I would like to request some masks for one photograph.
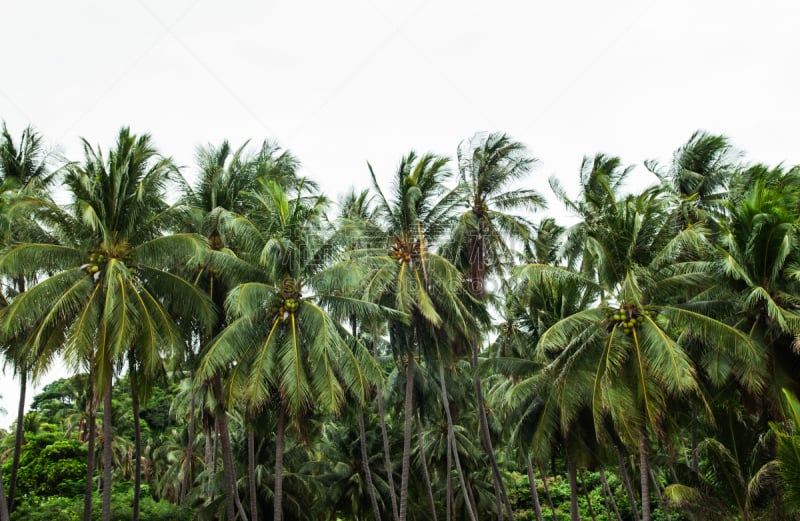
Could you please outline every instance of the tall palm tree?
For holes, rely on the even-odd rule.
[[[470,294],[477,300],[485,301],[487,277],[494,276],[501,277],[514,260],[513,243],[523,245],[529,242],[533,226],[525,217],[507,213],[517,211],[532,211],[545,207],[545,199],[533,189],[514,188],[512,184],[521,180],[530,172],[535,160],[529,154],[525,146],[504,134],[493,133],[486,136],[478,134],[458,148],[459,180],[467,189],[462,193],[467,211],[462,213],[451,233],[451,237],[441,253],[452,260],[465,277]],[[503,502],[509,518],[513,519],[513,514],[504,483],[500,474],[489,431],[480,379],[475,377],[473,381],[478,408],[481,442],[489,459],[496,490]],[[470,340],[471,348],[471,367],[476,370],[481,342],[479,327]]]
[[[371,304],[340,296],[336,291],[342,288],[341,278],[347,270],[338,270],[334,273],[324,269],[327,258],[326,242],[319,225],[326,203],[324,196],[304,196],[302,182],[292,197],[275,181],[262,179],[258,190],[250,195],[253,199],[247,216],[239,216],[228,223],[242,245],[242,250],[250,262],[260,270],[259,279],[242,283],[229,292],[225,308],[233,320],[209,345],[198,368],[197,380],[207,379],[225,367],[233,366],[228,385],[234,396],[240,397],[249,414],[255,414],[271,404],[277,408],[276,459],[273,520],[282,520],[283,450],[286,425],[302,431],[306,427],[304,419],[314,410],[333,413],[340,409],[348,392],[362,403],[371,381],[378,378],[378,369],[368,352],[357,343],[353,352],[345,339],[347,333],[324,309],[331,306],[341,313],[364,312]]]
[[[210,248],[205,264],[198,266],[192,277],[196,284],[205,290],[216,307],[217,316],[215,328],[210,333],[194,332],[199,340],[200,357],[213,337],[220,333],[229,322],[224,304],[230,289],[240,282],[253,278],[257,273],[251,265],[237,257],[225,223],[246,211],[248,204],[246,194],[258,188],[257,179],[265,175],[285,179],[296,162],[292,156],[266,141],[255,156],[246,152],[247,142],[235,150],[225,141],[218,147],[210,145],[199,148],[197,152],[198,178],[195,186],[185,186],[182,201],[188,209],[184,228],[205,237]],[[224,499],[227,517],[233,519],[235,512],[236,479],[222,382],[223,374],[218,372],[206,382],[201,382],[203,388],[208,387],[214,395],[215,401],[214,417],[222,450],[223,477],[225,489]],[[193,371],[198,362],[198,356],[188,351],[190,367]],[[191,454],[191,438],[186,454]],[[188,462],[192,459],[187,457],[184,461]]]
[[[124,127],[107,159],[84,140],[85,163],[69,165],[65,181],[73,200],[68,211],[42,201],[41,213],[61,236],[62,244],[26,243],[13,247],[0,257],[0,269],[4,273],[17,273],[25,266],[36,266],[52,274],[15,299],[3,317],[2,328],[6,334],[15,334],[32,326],[32,346],[63,344],[65,358],[75,366],[88,366],[97,395],[104,400],[103,442],[103,521],[111,520],[112,414],[111,390],[115,369],[133,345],[137,354],[149,353],[139,361],[145,364],[144,374],[151,374],[163,350],[180,348],[183,340],[169,310],[176,310],[206,325],[213,321],[212,305],[200,290],[169,270],[204,254],[204,243],[194,236],[184,234],[162,235],[174,223],[172,209],[164,202],[165,188],[176,171],[169,160],[158,155],[148,135],[137,137]]]
[[[675,252],[692,251],[699,238],[692,230],[679,231],[658,190],[653,189],[618,200],[612,187],[623,177],[616,168],[609,171],[607,167],[619,162],[603,158],[594,162],[594,170],[583,176],[584,199],[568,205],[586,214],[575,237],[581,237],[582,278],[596,281],[602,297],[598,304],[560,320],[542,335],[537,349],[556,373],[567,369],[575,359],[588,359],[592,377],[591,408],[599,431],[603,414],[609,414],[624,440],[638,449],[642,476],[642,519],[649,520],[649,478],[647,453],[649,433],[661,434],[667,397],[699,395],[697,369],[685,348],[690,340],[739,360],[738,377],[752,390],[760,388],[763,379],[748,367],[759,366],[763,357],[750,338],[739,330],[709,315],[715,302],[684,303],[675,301],[676,289],[709,286],[709,263],[696,260],[677,262]],[[579,276],[563,270],[530,264],[525,270],[533,285],[542,284],[551,278],[564,279]]]
[[[31,127],[26,127],[16,143],[4,123],[0,139],[0,249],[23,241],[42,240],[47,234],[26,212],[15,209],[15,202],[28,197],[49,197],[46,191],[53,178],[49,170],[48,159],[41,136]],[[16,492],[16,484],[23,438],[23,421],[27,384],[31,368],[38,364],[41,369],[46,368],[50,354],[44,353],[37,361],[30,350],[22,348],[22,338],[9,338],[3,349],[7,362],[11,364],[20,382],[18,409],[15,436],[15,443],[7,498],[9,510],[13,511]],[[8,289],[0,297],[4,306],[14,295],[24,292],[33,274],[23,272],[11,274],[7,283]]]
[[[414,368],[418,351],[425,359],[438,363],[441,372],[452,360],[451,339],[467,339],[472,317],[458,293],[462,285],[462,277],[454,265],[430,249],[449,227],[455,206],[460,198],[460,189],[448,189],[444,184],[451,175],[446,167],[448,159],[430,154],[419,156],[413,151],[401,159],[392,183],[392,198],[387,198],[377,182],[374,171],[370,168],[374,189],[378,199],[378,210],[383,234],[361,260],[371,273],[363,291],[366,298],[397,310],[402,315],[389,320],[390,341],[396,360],[403,365],[406,373],[404,436],[400,493],[399,520],[405,521],[408,507],[408,487],[413,419],[415,415],[413,401]],[[449,407],[445,407],[450,437],[454,437]],[[467,494],[463,474],[459,473],[463,494]],[[443,398],[447,403],[446,392],[443,388]],[[455,453],[456,465],[461,466]],[[468,508],[471,518],[475,514]]]

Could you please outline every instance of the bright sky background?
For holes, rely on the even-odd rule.
[[[581,156],[601,152],[620,156],[628,165],[654,158],[664,161],[698,128],[727,135],[754,162],[800,164],[800,41],[796,34],[800,3],[791,1],[685,0],[654,2],[628,0],[540,2],[488,1],[288,1],[134,0],[125,2],[102,0],[7,0],[0,5],[0,44],[4,50],[0,78],[0,115],[16,138],[29,123],[70,159],[81,159],[79,136],[108,150],[121,126],[129,125],[135,133],[150,132],[162,153],[172,156],[191,178],[196,146],[228,139],[234,146],[271,137],[293,152],[303,162],[303,173],[318,181],[329,196],[368,186],[367,160],[383,180],[389,177],[401,156],[412,149],[454,156],[459,142],[477,131],[503,131],[527,145],[540,162],[529,183],[548,194],[547,177],[555,174],[566,187],[575,187]],[[0,425],[9,425],[16,411],[17,382],[3,376]],[[655,180],[641,168],[633,180],[643,186]],[[549,214],[560,217],[564,211],[555,204]]]

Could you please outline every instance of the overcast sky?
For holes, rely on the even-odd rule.
[[[800,3],[788,1],[574,1],[554,2],[470,1],[247,1],[175,0],[165,1],[6,0],[0,3],[0,116],[15,137],[29,123],[42,133],[48,143],[72,159],[80,159],[80,137],[108,149],[121,126],[129,125],[134,133],[150,133],[161,152],[174,158],[191,178],[196,146],[228,139],[234,146],[273,138],[301,159],[304,174],[318,181],[330,196],[368,186],[367,160],[382,179],[388,178],[401,156],[412,149],[454,156],[459,142],[477,131],[503,131],[527,145],[540,162],[529,183],[547,193],[546,178],[555,174],[566,187],[575,187],[581,157],[598,152],[618,155],[629,165],[653,158],[664,160],[698,128],[727,135],[754,162],[800,164],[800,39],[796,36]],[[4,376],[0,404],[8,410],[0,426],[10,425],[16,406],[16,383]],[[648,184],[654,180],[640,168],[635,183]],[[564,213],[557,205],[548,213],[558,217]]]

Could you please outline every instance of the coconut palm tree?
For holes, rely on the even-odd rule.
[[[370,274],[364,288],[365,299],[396,309],[402,315],[389,320],[390,341],[395,359],[404,366],[406,375],[404,437],[400,491],[399,520],[404,521],[407,515],[412,426],[414,416],[413,393],[414,371],[418,352],[425,359],[436,363],[442,373],[453,360],[452,345],[459,338],[461,347],[466,345],[472,318],[459,293],[463,279],[454,265],[430,249],[449,227],[453,211],[461,196],[459,188],[449,190],[444,184],[451,176],[446,167],[448,159],[430,154],[420,156],[412,152],[401,159],[392,183],[392,198],[388,199],[377,182],[374,171],[370,168],[377,204],[382,233],[373,248],[357,253]],[[463,493],[468,494],[457,453],[455,458]],[[451,437],[455,437],[449,407],[444,407]],[[474,518],[474,512],[468,507],[469,516]],[[448,392],[442,389],[444,401]],[[440,378],[441,385],[445,385],[445,378]]]
[[[209,378],[225,367],[233,366],[228,385],[234,396],[240,397],[249,414],[254,414],[271,404],[277,408],[276,461],[274,496],[274,520],[282,519],[283,446],[286,426],[301,431],[306,427],[304,419],[313,411],[337,412],[348,393],[362,402],[371,382],[379,377],[378,369],[368,352],[356,342],[356,351],[352,351],[346,340],[347,333],[324,309],[330,307],[341,313],[364,313],[376,306],[338,294],[336,290],[347,289],[341,278],[349,270],[325,271],[328,249],[320,224],[327,201],[323,196],[305,196],[302,182],[291,197],[277,182],[261,178],[259,189],[251,194],[252,199],[248,215],[235,217],[228,223],[248,260],[260,270],[259,279],[243,283],[231,290],[226,300],[226,311],[233,318],[228,325],[211,343],[203,356],[196,378],[201,381]]]
[[[513,243],[527,244],[531,237],[532,225],[527,218],[509,213],[517,211],[532,211],[545,207],[545,201],[539,193],[531,189],[513,188],[512,184],[521,180],[530,172],[535,160],[528,153],[525,146],[504,134],[494,133],[485,136],[478,134],[458,148],[459,180],[466,188],[463,194],[463,202],[467,209],[461,215],[442,251],[443,255],[454,260],[454,264],[461,270],[473,298],[482,302],[487,296],[487,277],[502,277],[514,260],[515,252],[512,248]],[[509,518],[513,520],[513,514],[494,452],[486,415],[480,379],[475,377],[473,381],[477,403],[482,444],[490,462],[495,489],[505,507]],[[471,367],[476,370],[481,341],[479,327],[471,339]]]
[[[0,257],[0,270],[6,274],[20,272],[24,266],[36,266],[52,274],[15,299],[3,317],[2,328],[5,334],[15,334],[32,327],[31,344],[35,347],[64,344],[64,356],[74,366],[88,366],[95,391],[104,401],[103,444],[103,520],[111,520],[112,417],[111,388],[116,368],[133,345],[137,354],[148,353],[141,358],[143,374],[151,374],[163,350],[180,349],[183,340],[169,310],[176,310],[206,325],[213,321],[212,305],[200,290],[170,270],[204,254],[205,244],[194,236],[185,234],[163,235],[174,222],[172,209],[164,202],[165,188],[176,171],[169,160],[158,155],[148,135],[136,136],[124,127],[107,158],[84,140],[85,163],[69,165],[64,182],[73,199],[67,211],[44,201],[39,204],[40,214],[60,234],[61,244],[25,243],[12,247]]]
[[[47,190],[53,179],[48,163],[49,158],[40,135],[31,126],[24,129],[19,140],[15,141],[4,122],[0,139],[0,248],[5,248],[22,241],[43,240],[46,233],[31,217],[28,213],[19,209],[21,205],[15,206],[15,202],[28,197],[48,197]],[[20,382],[18,409],[15,436],[15,443],[7,498],[9,510],[13,511],[23,434],[24,404],[30,370],[38,365],[40,372],[47,367],[51,353],[42,353],[39,358],[30,350],[23,347],[21,338],[8,338],[3,348],[7,363],[11,364]],[[24,292],[33,274],[27,270],[11,275],[6,282],[8,288],[0,297],[4,306],[17,294]]]
[[[540,265],[527,265],[522,271],[533,286],[547,284],[549,280],[585,279],[597,285],[601,299],[594,305],[560,320],[542,334],[537,347],[542,361],[548,361],[551,369],[557,375],[573,366],[575,360],[586,361],[592,379],[591,406],[598,432],[605,414],[610,415],[618,432],[627,443],[639,449],[642,492],[642,519],[649,520],[649,478],[647,452],[649,435],[661,433],[668,397],[698,396],[697,369],[687,350],[690,340],[739,360],[737,377],[752,390],[758,390],[764,381],[751,369],[761,364],[763,355],[750,338],[739,330],[709,315],[715,309],[715,302],[684,303],[674,298],[678,289],[710,287],[709,262],[686,259],[685,252],[695,251],[699,236],[691,230],[680,230],[657,188],[619,199],[615,190],[625,173],[614,158],[597,157],[590,172],[582,172],[583,198],[567,204],[582,213],[584,221],[574,229],[572,239],[581,238],[571,247],[580,251],[582,274]],[[675,262],[680,251],[684,262]]]
[[[205,264],[198,266],[192,276],[196,284],[205,290],[216,306],[217,314],[216,326],[209,334],[203,334],[195,329],[194,337],[199,339],[200,357],[214,336],[220,333],[229,322],[224,306],[229,290],[240,282],[259,276],[250,264],[238,258],[234,250],[225,223],[246,211],[248,204],[246,194],[258,188],[257,179],[263,175],[286,180],[297,162],[287,151],[283,151],[276,145],[265,141],[256,155],[246,153],[247,142],[234,151],[226,140],[218,148],[210,144],[197,150],[198,179],[195,186],[185,186],[182,201],[188,209],[184,229],[200,234],[206,238],[210,251]],[[215,408],[213,414],[221,447],[226,515],[232,520],[235,513],[236,480],[222,379],[224,375],[220,373],[201,383],[203,388],[208,387],[214,395]],[[193,370],[198,362],[198,355],[187,349],[189,367]],[[192,436],[186,454],[191,453]]]

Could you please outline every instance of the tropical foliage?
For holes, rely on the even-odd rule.
[[[273,141],[234,148],[227,142],[199,147],[195,166],[181,169],[155,148],[151,138],[123,128],[107,152],[85,141],[83,158],[59,163],[47,154],[40,135],[28,128],[16,140],[4,125],[0,145],[0,352],[6,367],[25,386],[61,360],[73,374],[43,387],[26,415],[21,406],[11,432],[0,431],[0,521],[11,519],[381,519],[638,520],[665,519],[795,519],[800,507],[800,407],[795,397],[800,391],[800,167],[747,164],[725,137],[696,131],[667,164],[648,162],[640,169],[606,153],[583,158],[574,194],[563,176],[549,180],[553,196],[572,216],[560,223],[548,213],[534,158],[525,145],[502,133],[479,133],[458,145],[455,157],[410,151],[401,157],[393,174],[365,170],[368,188],[334,199],[300,173],[300,161]],[[650,175],[650,186],[632,187],[632,173]]]

